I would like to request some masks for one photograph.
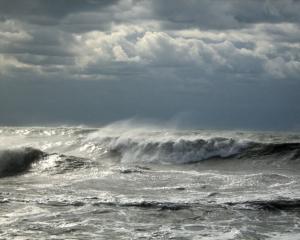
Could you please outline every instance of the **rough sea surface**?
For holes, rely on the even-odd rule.
[[[31,128],[18,128],[4,127],[0,128],[0,239],[213,239],[281,239],[300,240],[300,134],[286,133],[188,130],[188,131],[149,127],[136,127],[111,125],[107,127],[94,129],[81,127]]]

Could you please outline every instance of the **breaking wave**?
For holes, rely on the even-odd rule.
[[[54,153],[52,154],[47,154],[47,156],[43,158],[43,161],[38,162],[34,167],[36,171],[43,172],[41,173],[58,174],[62,174],[68,172],[69,172],[88,167],[92,167],[92,164],[90,160],[86,158],[79,157],[68,155]]]
[[[183,139],[163,141],[136,141],[133,139],[117,139],[112,141],[109,145],[109,150],[110,154],[120,156],[122,161],[129,162],[133,161],[154,162],[175,163],[179,164],[186,163],[191,163],[212,158],[227,158],[236,155],[248,147],[248,143],[225,138],[213,138],[208,140],[201,139],[189,140]]]
[[[141,164],[145,163],[164,164],[190,164],[217,159],[236,161],[245,160],[256,164],[256,160],[269,160],[262,163],[267,166],[271,163],[290,164],[300,164],[300,146],[299,139],[292,136],[287,139],[269,135],[269,141],[260,141],[264,135],[255,135],[254,139],[244,137],[241,133],[230,136],[219,133],[212,133],[203,134],[199,132],[177,132],[157,130],[145,131],[118,130],[76,129],[61,128],[51,129],[9,129],[3,128],[1,133],[5,139],[9,139],[8,144],[3,141],[1,148],[11,150],[0,150],[0,177],[16,175],[27,171],[32,167],[34,171],[52,174],[58,174],[85,168],[101,167],[107,161],[113,164]],[[13,142],[14,149],[9,149]],[[128,173],[133,170],[121,172]]]
[[[237,140],[229,138],[213,138],[209,139],[197,139],[189,140],[183,139],[163,141],[136,141],[133,139],[116,139],[111,141],[108,148],[110,154],[120,157],[122,161],[129,162],[135,161],[150,162],[158,162],[182,164],[194,163],[205,160],[212,159],[226,159],[234,157],[241,159],[242,158],[254,158],[270,156],[275,156],[277,157],[284,156],[289,159],[294,160],[300,158],[300,143],[260,143],[247,141]]]
[[[38,149],[28,147],[24,148],[14,149],[0,150],[0,177],[5,177],[17,175],[24,173],[32,169],[32,171],[36,172],[52,174],[61,174],[78,169],[84,168],[91,165],[89,159],[67,155],[54,153],[50,154],[44,152]]]
[[[30,168],[31,164],[39,160],[45,156],[45,153],[40,150],[28,147],[26,148],[7,150],[0,150],[0,177],[3,177],[16,175],[26,171]]]

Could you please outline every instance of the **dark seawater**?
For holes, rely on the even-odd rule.
[[[300,240],[300,134],[226,131],[188,131],[118,125],[111,125],[100,129],[63,127],[57,128],[0,128],[0,239],[214,239],[285,239]]]

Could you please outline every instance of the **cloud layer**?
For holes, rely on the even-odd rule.
[[[166,109],[168,117],[184,111],[190,106],[189,112],[197,112],[205,109],[203,105],[190,104],[190,101],[201,101],[212,94],[218,94],[221,99],[226,97],[226,88],[242,92],[245,96],[255,86],[269,89],[271,102],[261,110],[272,109],[277,104],[278,90],[283,83],[287,91],[293,92],[299,89],[300,59],[300,1],[294,0],[239,1],[193,0],[182,1],[178,0],[118,0],[113,1],[105,0],[63,0],[59,1],[37,0],[20,1],[12,0],[2,0],[0,4],[0,80],[3,88],[12,87],[11,82],[28,81],[50,81],[62,81],[66,92],[60,92],[65,95],[68,87],[78,81],[98,81],[99,88],[103,87],[103,93],[115,90],[112,94],[118,94],[123,91],[132,94],[136,91],[147,92],[151,86],[156,88],[157,97],[172,99],[178,95],[182,101],[177,107]],[[283,93],[281,111],[290,107],[296,114],[294,122],[281,124],[283,128],[297,126],[300,114],[295,102],[299,100]],[[118,116],[107,110],[107,114],[112,116],[110,120],[129,117],[133,114],[131,102],[123,108],[129,110]],[[163,116],[163,110],[155,110],[155,105],[151,105],[150,99],[145,99],[143,104],[153,109],[153,117]],[[235,101],[231,102],[234,115],[239,107],[234,104],[244,97],[235,94]],[[107,108],[120,100],[116,95],[106,100]],[[144,117],[146,112],[141,109],[134,114]],[[2,100],[9,102],[14,101],[7,96]],[[70,120],[65,116],[57,120]],[[93,121],[100,121],[98,114]],[[77,97],[82,101],[86,101],[85,97]],[[85,91],[82,96],[89,96]],[[256,94],[264,94],[262,90]],[[5,106],[1,102],[0,109]],[[59,115],[59,109],[54,113]],[[8,111],[7,115],[13,114]]]

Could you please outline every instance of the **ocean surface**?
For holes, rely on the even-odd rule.
[[[213,239],[277,239],[300,240],[300,133],[288,133],[227,131],[181,130],[153,127],[112,125],[102,128],[70,127],[41,128],[37,127],[0,127],[0,239]]]

